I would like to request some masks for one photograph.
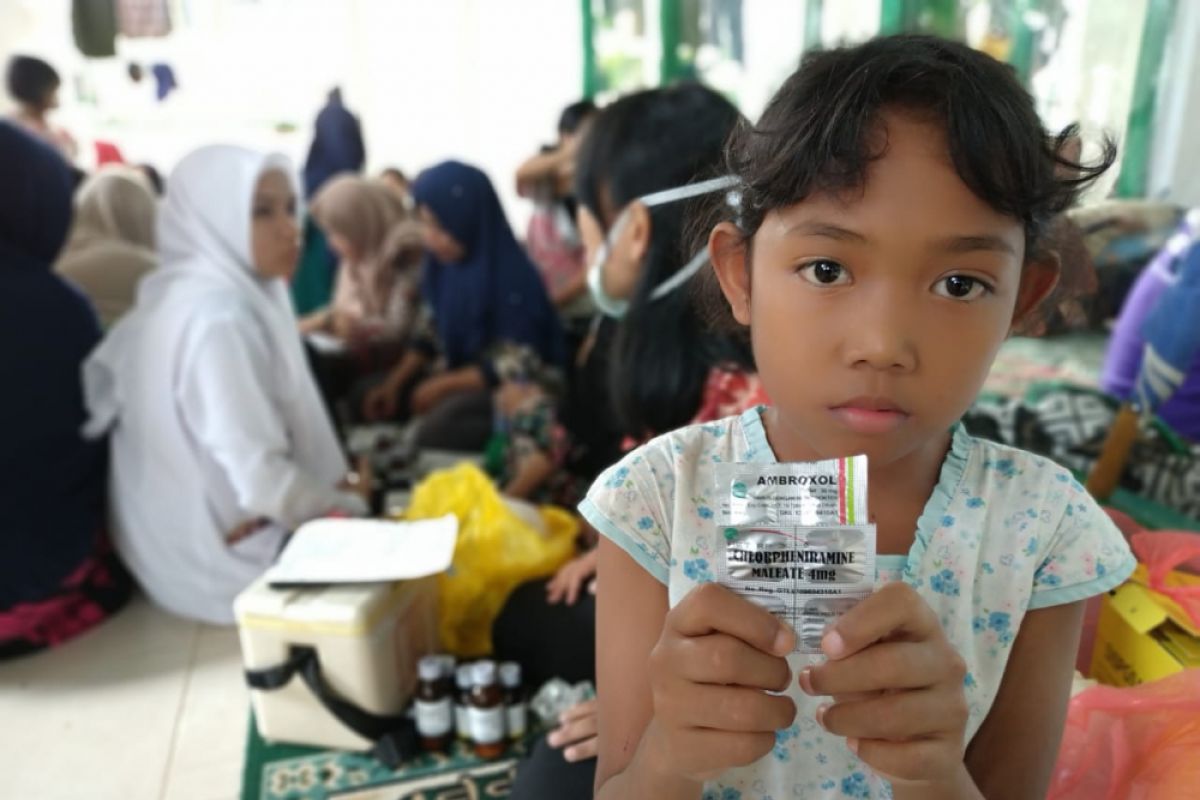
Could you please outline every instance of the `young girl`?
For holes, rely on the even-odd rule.
[[[597,657],[600,737],[596,797],[680,799],[1037,797],[1043,795],[1058,750],[1084,599],[1118,585],[1134,565],[1118,531],[1066,471],[1033,455],[971,438],[958,426],[1006,335],[1055,285],[1057,259],[1039,249],[1042,226],[1114,160],[1111,145],[1097,167],[1068,163],[1038,121],[1031,99],[1006,67],[966,47],[928,37],[901,36],[810,56],[782,87],[756,127],[738,130],[728,149],[738,203],[714,197],[708,243],[727,316],[750,330],[759,374],[775,406],[666,435],[633,452],[599,479],[580,510],[600,532]],[[869,457],[869,505],[878,530],[878,590],[826,630],[821,658],[790,655],[796,636],[762,609],[711,582],[723,552],[717,525],[714,463],[807,461],[863,453]]]

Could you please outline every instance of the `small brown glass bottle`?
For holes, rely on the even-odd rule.
[[[527,731],[527,701],[526,694],[522,685],[522,676],[520,664],[513,662],[505,662],[500,665],[499,670],[506,715],[506,727],[508,737],[513,740],[519,740],[524,737]]]
[[[464,741],[471,741],[470,726],[470,717],[469,713],[473,683],[472,666],[467,664],[459,665],[456,671],[456,677],[457,691],[455,695],[455,722],[458,738]]]
[[[453,701],[456,679],[457,660],[454,655],[445,654],[437,656],[442,666],[441,682],[441,686],[446,694],[450,695]]]
[[[472,668],[473,685],[469,713],[471,736],[476,754],[483,759],[495,759],[501,756],[506,749],[505,724],[505,714],[502,691],[497,682],[497,667],[494,661],[479,661]]]
[[[419,682],[417,686],[415,705],[417,729],[422,749],[428,752],[442,752],[447,750],[452,739],[453,723],[453,708],[451,695],[444,691],[444,683],[442,674],[443,664],[437,657],[428,656],[421,659],[418,665]]]

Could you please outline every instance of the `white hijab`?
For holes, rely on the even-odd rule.
[[[84,391],[90,416],[84,434],[97,437],[114,428],[111,485],[117,547],[153,598],[175,612],[219,623],[232,621],[232,597],[270,564],[285,529],[336,506],[362,512],[361,501],[335,489],[347,467],[304,355],[286,282],[259,277],[252,265],[252,204],[256,184],[265,171],[280,170],[296,182],[288,160],[227,146],[204,147],[185,158],[170,177],[170,192],[158,219],[157,236],[161,266],[140,283],[135,306],[114,328],[83,365]],[[194,349],[210,326],[227,323],[231,313],[244,325],[262,332],[270,353],[272,373],[262,375],[262,386],[247,386],[243,409],[260,409],[265,401],[287,435],[290,482],[275,471],[248,470],[237,479],[258,484],[233,486],[230,473],[216,473],[206,443],[193,440],[193,430],[183,416]],[[232,546],[225,541],[230,529],[246,520],[240,496],[267,498],[280,504],[275,525]],[[237,399],[215,413],[239,413]],[[247,465],[257,456],[248,449]]]
[[[308,367],[287,285],[283,280],[258,278],[252,264],[251,247],[252,204],[256,184],[263,173],[274,169],[286,173],[295,191],[299,190],[291,163],[282,155],[265,155],[234,146],[203,147],[185,158],[171,175],[169,192],[158,219],[157,236],[161,267],[140,283],[135,308],[84,364],[86,400],[91,416],[84,433],[96,437],[113,426],[121,415],[122,366],[129,362],[124,356],[128,343],[142,336],[151,319],[164,371],[171,369],[192,315],[211,307],[203,300],[235,293],[250,305],[257,320],[269,334],[274,353],[282,359],[295,394],[291,398],[305,424],[291,427],[296,464],[333,484],[346,472],[345,460]]]

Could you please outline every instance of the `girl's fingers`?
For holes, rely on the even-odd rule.
[[[830,732],[851,739],[872,739],[896,741],[919,738],[959,731],[965,727],[968,711],[965,699],[960,692],[952,692],[939,689],[920,689],[879,695],[871,698],[822,706],[817,713],[818,722]]]
[[[796,715],[796,705],[787,696],[771,695],[761,690],[730,686],[701,685],[682,681],[669,698],[659,701],[655,710],[668,715],[685,727],[740,733],[773,733],[791,725]]]

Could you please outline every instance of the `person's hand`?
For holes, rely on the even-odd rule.
[[[504,380],[495,393],[495,401],[497,409],[505,418],[512,418],[523,404],[538,393],[537,385],[525,381]]]
[[[364,398],[363,415],[368,422],[377,422],[391,419],[396,415],[398,389],[394,387],[393,382],[389,379],[371,389]]]
[[[766,693],[784,691],[792,680],[785,656],[795,648],[795,633],[757,605],[712,582],[695,588],[667,614],[661,635],[648,660],[654,715],[643,740],[657,769],[668,774],[703,782],[731,768],[749,765],[770,752],[775,744],[775,732],[792,724],[797,710],[791,698]]]
[[[411,400],[411,406],[413,413],[418,415],[427,413],[439,404],[447,392],[447,384],[444,376],[438,376],[425,379],[414,390]]]
[[[340,490],[355,494],[362,498],[370,506],[373,481],[373,473],[369,456],[361,455],[356,459],[355,470],[349,473],[345,477],[337,486]]]
[[[561,567],[547,585],[547,603],[553,605],[565,601],[566,605],[573,606],[577,601],[585,584],[596,575],[598,560],[598,551],[594,549],[573,559]]]
[[[567,709],[560,715],[559,726],[547,736],[547,744],[557,749],[562,749],[565,760],[571,763],[596,758],[598,750],[598,740],[597,701],[593,699],[575,705]]]
[[[873,770],[897,783],[913,782],[929,786],[952,785],[961,777],[968,710],[964,692],[965,662],[948,641],[933,610],[909,585],[899,582],[885,585],[837,620],[825,634],[821,646],[829,661],[802,671],[798,682],[809,695],[832,695],[835,703],[819,707],[816,720],[829,732],[846,738],[848,746]]]

